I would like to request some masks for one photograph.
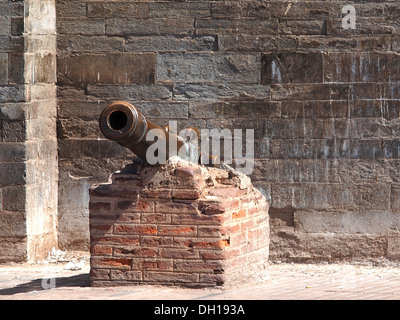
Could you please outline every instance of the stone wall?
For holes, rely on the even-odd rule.
[[[400,222],[398,196],[400,188],[398,171],[399,155],[399,28],[400,6],[397,1],[206,1],[109,1],[57,0],[58,64],[58,131],[60,176],[59,189],[59,218],[60,244],[65,247],[88,247],[88,186],[108,179],[108,175],[130,161],[132,155],[115,143],[104,140],[99,131],[97,121],[102,109],[113,100],[127,100],[160,125],[167,124],[169,119],[178,120],[178,127],[255,129],[255,170],[250,177],[271,202],[271,261],[371,261],[397,260]],[[354,5],[356,16],[356,29],[343,28],[343,5]]]
[[[58,173],[56,125],[56,91],[55,87],[56,67],[56,46],[55,3],[49,0],[27,1],[0,1],[0,152],[0,262],[9,261],[33,261],[47,256],[52,247],[57,245],[57,195]]]

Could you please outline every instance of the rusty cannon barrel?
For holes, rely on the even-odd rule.
[[[105,107],[100,116],[99,123],[100,129],[105,137],[116,142],[129,149],[143,160],[150,164],[156,164],[149,157],[148,151],[155,142],[159,146],[166,146],[157,149],[157,159],[162,159],[167,160],[172,156],[177,155],[186,160],[198,163],[201,162],[200,150],[198,146],[198,132],[193,128],[189,128],[188,136],[195,135],[192,140],[184,138],[176,134],[169,132],[167,128],[163,128],[150,121],[131,104],[124,101],[116,101]]]

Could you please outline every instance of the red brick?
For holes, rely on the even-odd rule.
[[[131,270],[123,270],[125,271],[117,270],[111,270],[110,276],[111,280],[116,280],[137,281],[142,280],[142,273],[141,271]]]
[[[207,251],[200,251],[200,257],[204,260],[222,260],[226,259],[226,250],[209,250]]]
[[[220,285],[220,286],[224,284],[226,280],[226,276],[222,274],[200,274],[200,276],[199,281],[202,283],[211,283],[216,285]]]
[[[150,212],[154,211],[154,204],[150,202],[144,201],[133,201],[127,200],[129,201],[121,201],[117,203],[117,208],[125,211],[134,212]]]
[[[114,249],[114,254],[117,255],[127,255],[135,257],[156,257],[157,255],[157,249],[150,248],[130,247],[117,247],[115,248]]]
[[[182,247],[195,248],[222,248],[226,247],[230,245],[230,241],[228,240],[222,240],[218,238],[174,238],[174,242],[176,246]]]
[[[91,255],[112,255],[113,250],[112,246],[107,246],[95,245],[90,248]]]
[[[171,216],[172,222],[172,223],[177,224],[193,224],[198,225],[196,224],[215,225],[220,225],[226,221],[228,217],[224,214],[207,215],[201,214],[187,214],[181,213],[183,214],[179,214],[173,215]]]
[[[141,215],[139,214],[141,213],[122,213],[124,214],[119,214],[119,216],[117,220],[115,221],[122,222],[140,222]]]
[[[141,197],[147,198],[160,199],[171,199],[171,190],[155,189],[142,189],[140,193]]]
[[[160,251],[160,255],[164,258],[181,259],[188,259],[199,258],[199,256],[198,251],[194,251],[191,249],[177,249],[173,248],[175,249],[163,249]]]
[[[247,237],[245,232],[239,232],[241,233],[232,234],[231,233],[230,238],[232,246],[236,247],[237,246],[241,246],[242,244],[247,242]]]
[[[156,234],[157,230],[156,226],[149,225],[129,224],[121,224],[119,225],[115,225],[114,230],[115,233],[121,233],[140,234]]]
[[[173,246],[173,239],[172,237],[164,236],[161,237],[157,236],[141,236],[140,243],[140,245],[144,246],[153,247],[164,247]]]
[[[193,261],[183,262],[175,262],[174,269],[174,270],[178,271],[193,272],[205,272],[218,273],[222,273],[223,269],[223,266],[220,261],[211,261],[213,262],[208,261],[198,260],[199,261],[194,260]]]
[[[91,268],[90,271],[90,277],[91,279],[102,280],[109,280],[110,276],[110,270],[106,269],[95,269]]]
[[[132,263],[132,259],[111,258],[104,258],[102,259],[91,259],[91,266],[94,267],[117,267],[130,268]]]
[[[160,282],[179,283],[198,282],[198,274],[188,273],[167,272],[145,271],[143,275],[143,280],[151,282]]]
[[[90,202],[89,205],[89,209],[91,212],[96,211],[109,211],[111,208],[111,204],[108,202]]]
[[[226,258],[226,259],[230,259],[241,255],[242,253],[241,249],[238,247],[230,247],[229,250],[225,250],[224,254]]]
[[[138,190],[130,188],[131,189],[124,189],[116,188],[111,184],[107,184],[105,185],[101,185],[97,187],[90,190],[90,195],[92,200],[96,197],[119,198],[128,198],[134,200],[138,198]]]
[[[109,235],[111,236],[103,236],[98,238],[94,237],[92,237],[92,242],[98,243],[101,244],[118,244],[135,245],[139,245],[139,236],[135,236],[133,237],[128,235],[120,236],[115,236]]]
[[[183,202],[172,201],[168,202],[157,202],[156,205],[156,212],[159,213],[170,213],[189,214],[194,214],[198,213],[197,203],[193,202]]]
[[[231,223],[225,226],[221,229],[221,232],[224,234],[229,234],[236,233],[242,230],[241,229],[240,223],[236,222],[237,223]]]
[[[177,167],[174,171],[174,175],[178,177],[188,177],[186,178],[195,177],[202,177],[201,168],[197,166],[192,166],[194,167]]]
[[[93,221],[94,224],[99,223],[107,223],[115,221],[119,219],[121,215],[121,213],[116,213],[111,211],[104,211],[100,212],[96,211],[98,212],[90,212],[90,220]]]
[[[260,228],[249,230],[248,233],[248,238],[249,240],[257,238],[261,238],[266,235],[265,234],[266,231],[264,227],[258,227]]]
[[[234,187],[235,188],[211,188],[209,191],[209,195],[211,196],[215,196],[223,198],[235,197],[238,196],[239,191],[244,191],[239,189]]]
[[[142,213],[141,216],[141,222],[144,223],[171,223],[171,215],[166,214],[154,213]]]
[[[172,261],[142,261],[140,265],[142,270],[173,270],[173,266]]]
[[[201,191],[199,190],[188,190],[182,189],[184,190],[172,190],[172,198],[175,199],[190,200],[194,200],[199,199],[201,195]]]
[[[233,220],[242,218],[246,217],[246,210],[244,209],[242,209],[233,213],[232,214],[232,218]]]
[[[91,224],[90,227],[90,234],[93,235],[103,235],[107,233],[111,233],[112,231],[112,224],[108,223],[109,224]]]
[[[238,199],[226,200],[227,199],[223,200],[218,199],[220,200],[203,200],[199,201],[199,210],[204,214],[218,214],[223,213],[228,210],[234,210],[239,208],[239,204],[240,204]]]
[[[158,233],[161,235],[168,235],[183,236],[196,235],[197,233],[197,227],[193,226],[159,226],[158,229]]]
[[[251,207],[253,208],[248,208],[247,210],[248,216],[254,216],[263,214],[263,212],[262,208],[256,207]],[[268,208],[264,211],[267,212],[268,212]]]
[[[199,226],[198,229],[198,236],[203,237],[208,236],[212,237],[216,237],[221,236],[221,233],[222,227],[218,226]]]
[[[241,222],[241,229],[244,230],[248,230],[248,229],[253,227],[255,226],[255,222],[254,219],[248,219],[246,220]]]

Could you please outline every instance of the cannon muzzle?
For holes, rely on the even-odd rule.
[[[168,160],[171,156],[176,155],[188,161],[199,162],[200,155],[197,140],[197,133],[195,144],[191,141],[187,141],[182,137],[170,132],[165,128],[161,127],[146,119],[144,115],[139,112],[132,104],[124,101],[117,101],[108,105],[101,114],[99,121],[100,129],[104,136],[111,140],[115,141],[121,145],[129,149],[143,160],[153,165],[147,158],[147,152],[151,145],[157,141],[158,145],[164,144],[166,148],[161,148],[157,149],[157,158]],[[152,132],[164,133],[162,134],[157,134],[157,140],[147,139],[146,136],[152,130],[156,130]]]

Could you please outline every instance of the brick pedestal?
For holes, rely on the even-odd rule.
[[[269,232],[268,205],[262,194],[253,187],[249,178],[237,172],[201,166],[179,160],[157,167],[128,166],[121,171],[112,175],[110,183],[98,185],[90,190],[91,277],[91,286],[107,286],[141,284],[176,285],[199,287],[226,286],[265,278],[267,274],[267,263],[269,251]]]

